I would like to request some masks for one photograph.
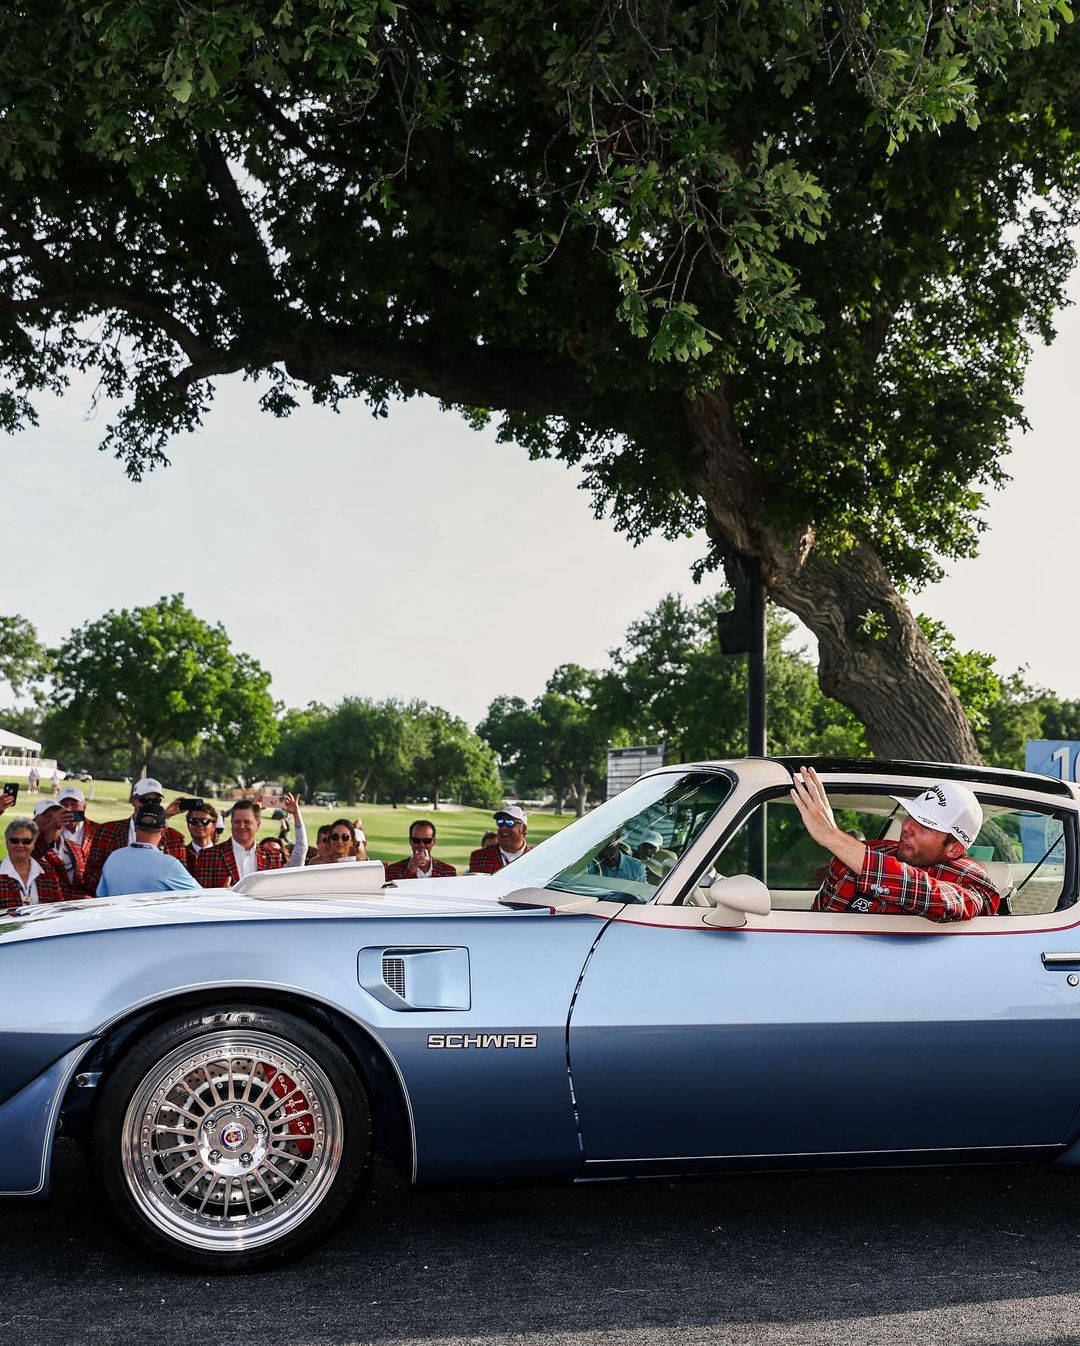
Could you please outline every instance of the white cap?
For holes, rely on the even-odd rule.
[[[151,778],[145,778],[135,782],[132,788],[131,794],[135,797],[140,797],[147,794],[153,794],[164,795],[164,789],[160,782]]]
[[[492,816],[496,819],[501,816],[508,816],[521,823],[527,823],[527,816],[524,810],[520,806],[514,805],[498,808]]]
[[[364,828],[359,825],[353,827],[354,840],[359,844],[366,844],[366,834]]]
[[[944,781],[929,786],[912,800],[893,796],[917,823],[932,830],[949,833],[968,847],[975,841],[983,822],[983,811],[973,792],[967,786],[951,781]]]
[[[33,817],[36,818],[54,808],[58,808],[62,807],[58,800],[53,798],[45,798],[38,801],[33,812]]]
[[[658,831],[646,831],[638,838],[638,844],[648,844],[653,846],[658,850],[663,848],[664,844],[663,836]]]
[[[85,803],[85,794],[78,786],[69,786],[61,789],[58,799],[61,801],[68,799],[74,799],[81,803]]]

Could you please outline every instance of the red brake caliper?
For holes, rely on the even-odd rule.
[[[263,1066],[263,1070],[271,1083],[271,1092],[279,1099],[288,1099],[282,1106],[287,1115],[306,1112],[306,1116],[296,1117],[288,1124],[287,1135],[294,1140],[298,1154],[304,1157],[309,1157],[313,1151],[314,1120],[302,1095],[297,1092],[295,1083],[288,1075],[269,1067]]]

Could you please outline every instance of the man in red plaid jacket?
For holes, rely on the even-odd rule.
[[[92,834],[81,887],[89,895],[96,893],[105,861],[112,852],[133,842],[135,838],[134,812],[145,803],[163,804],[163,788],[158,781],[147,778],[135,782],[131,794],[132,816],[130,820],[119,819],[102,824]],[[166,827],[159,849],[185,863],[186,859],[186,844],[180,832],[171,827]],[[179,811],[175,800],[166,810],[167,817]]]
[[[497,872],[529,851],[531,847],[526,844],[527,816],[522,808],[515,805],[497,810],[494,815],[498,831],[498,839],[495,844],[475,850],[470,854],[469,872],[473,874]]]
[[[791,794],[810,836],[835,856],[813,905],[813,910],[867,914],[915,915],[939,922],[967,920],[977,916],[998,914],[1001,897],[984,869],[965,854],[982,826],[982,809],[973,793],[964,785],[949,781],[931,785],[914,799],[894,798],[907,812],[898,841],[861,841],[837,827],[822,783],[814,769],[806,767],[795,773]]]
[[[270,849],[256,845],[258,831],[261,821],[261,807],[256,801],[243,799],[234,804],[230,814],[231,836],[228,840],[201,850],[196,857],[194,875],[197,882],[204,888],[228,888],[246,874],[283,867],[286,861],[279,848]]]
[[[413,821],[409,830],[411,854],[408,858],[386,865],[385,878],[387,882],[400,880],[457,876],[455,867],[435,858],[432,853],[437,834],[435,824],[425,819]]]

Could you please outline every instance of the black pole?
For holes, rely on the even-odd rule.
[[[752,756],[767,756],[766,627],[766,596],[759,565],[750,562],[748,569],[748,601],[751,635],[747,664],[748,679],[747,690],[747,736],[748,754]]]
[[[749,755],[764,757],[767,752],[766,626],[766,596],[759,565],[751,563],[747,564],[752,645],[747,654],[747,742]],[[767,883],[767,834],[766,823],[767,805],[755,810],[748,824],[748,847],[749,873]]]
[[[767,752],[767,711],[766,650],[767,646],[766,593],[758,562],[745,557],[735,556],[725,559],[725,570],[735,596],[734,609],[718,615],[718,636],[721,648],[727,654],[747,653],[747,751],[750,756],[765,756]],[[765,808],[758,808],[747,824],[748,870],[754,876],[766,882],[767,844]]]

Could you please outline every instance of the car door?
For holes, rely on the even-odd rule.
[[[948,1152],[956,1156],[1059,1146],[1067,1139],[1080,1098],[1080,990],[1068,983],[1073,968],[1080,975],[1080,911],[1038,911],[942,926],[918,918],[819,913],[792,906],[726,929],[708,925],[706,909],[677,904],[625,909],[607,928],[586,967],[570,1021],[570,1061],[588,1171],[712,1167],[736,1161]],[[1075,814],[1061,809],[1061,875],[1041,900],[1044,906],[1075,899]],[[1017,843],[1014,868],[1037,884],[1045,882],[1046,866],[1032,879],[1035,864]],[[1039,816],[1030,801],[1022,802],[1022,817]]]

